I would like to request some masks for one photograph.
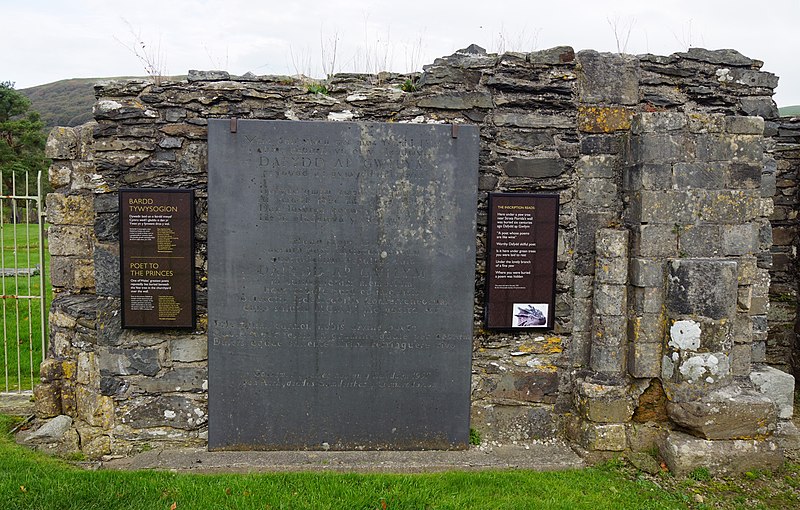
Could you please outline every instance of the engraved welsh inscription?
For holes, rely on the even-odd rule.
[[[478,138],[475,127],[462,127],[455,138],[450,126],[272,121],[239,121],[234,134],[227,120],[209,120],[209,446],[215,449],[238,448],[266,449],[297,448],[374,449],[463,448],[468,441],[475,253],[475,214]]]

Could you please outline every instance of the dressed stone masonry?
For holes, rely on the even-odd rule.
[[[39,419],[65,414],[73,418],[71,446],[92,455],[130,453],[148,445],[207,444],[207,118],[225,118],[477,124],[481,134],[472,377],[472,424],[487,441],[518,441],[565,436],[587,451],[644,451],[658,445],[670,468],[682,473],[703,464],[719,471],[775,466],[782,461],[781,447],[791,435],[793,377],[789,374],[796,313],[795,243],[797,145],[800,131],[792,121],[779,120],[771,97],[778,77],[759,70],[762,64],[731,50],[694,50],[669,56],[604,54],[561,47],[535,52],[493,55],[473,45],[424,67],[422,75],[336,75],[327,83],[328,94],[312,93],[303,79],[190,71],[187,80],[157,84],[141,81],[103,83],[96,87],[95,122],[76,128],[56,128],[47,143],[54,193],[47,198],[55,298],[51,312],[51,347],[36,394]],[[122,187],[186,187],[196,191],[197,331],[191,332],[121,330],[120,315],[117,190]],[[548,332],[494,332],[483,328],[486,247],[487,195],[489,191],[555,193],[560,197],[555,328]],[[775,270],[773,296],[779,303],[780,316],[770,316],[770,269]]]

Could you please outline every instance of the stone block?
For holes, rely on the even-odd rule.
[[[37,429],[24,437],[23,443],[48,442],[57,442],[63,439],[67,432],[72,426],[73,420],[70,416],[64,415],[59,415],[48,420]]]
[[[671,472],[677,476],[685,476],[699,468],[707,468],[711,475],[736,475],[755,470],[776,470],[783,465],[783,454],[775,442],[764,440],[744,440],[712,441],[696,438],[683,433],[672,431],[659,445],[660,453]]]
[[[170,348],[170,353],[173,361],[184,362],[194,362],[208,360],[208,352],[207,339],[203,336],[192,336],[171,337],[169,342]]]
[[[766,363],[766,340],[754,340],[751,345],[752,351],[751,358],[753,363]]]
[[[627,283],[628,269],[628,264],[626,259],[618,257],[610,258],[602,257],[598,256],[596,259],[595,278],[598,283],[604,284],[623,285]]]
[[[143,396],[129,399],[120,404],[120,423],[136,428],[157,427],[170,427],[185,430],[196,430],[207,423],[207,410],[205,405],[195,398],[183,395],[161,395],[157,396]]]
[[[619,135],[589,135],[581,137],[580,144],[580,153],[586,155],[614,154],[615,155],[620,153],[622,144]]]
[[[750,344],[736,344],[732,346],[731,353],[731,372],[734,377],[744,377],[750,375],[751,369],[752,348]]]
[[[110,393],[116,393],[122,389],[126,389],[132,394],[142,393],[157,394],[176,392],[182,392],[203,393],[207,388],[208,371],[206,367],[176,367],[167,370],[159,377],[132,376],[126,378],[126,386],[121,388],[115,381],[109,381]]]
[[[646,190],[668,190],[673,189],[673,165],[666,163],[661,164],[642,164],[638,165],[641,182],[641,187]]]
[[[778,109],[773,99],[769,96],[764,96],[760,97],[743,97],[739,100],[742,111],[749,115],[762,117],[765,119],[776,119],[779,115]]]
[[[631,56],[607,53],[600,53],[590,50],[578,52],[576,59],[580,66],[581,71],[578,75],[578,94],[580,102],[594,104],[607,104],[634,105],[639,102],[639,80],[640,72],[638,59]]]
[[[120,262],[119,245],[116,243],[97,243],[94,250],[93,267],[94,279],[97,295],[120,297],[120,279],[119,275],[120,267]]]
[[[465,92],[463,93],[440,93],[432,96],[419,98],[416,104],[421,108],[428,108],[450,110],[462,110],[476,108],[492,108],[493,104],[491,95],[487,93],[475,92]]]
[[[575,119],[566,115],[551,115],[535,113],[523,113],[495,111],[492,116],[495,126],[506,126],[524,128],[542,128],[546,129],[551,128],[574,129],[576,125]]]
[[[46,142],[45,151],[46,158],[66,160],[73,159],[78,155],[79,149],[79,138],[74,128],[66,127],[57,127],[51,130]]]
[[[49,248],[51,255],[60,256],[90,256],[92,252],[92,240],[93,236],[91,227],[79,226],[67,226],[51,225],[48,230]]]
[[[675,131],[680,130],[687,126],[687,115],[677,112],[640,112],[633,119],[632,134],[651,133],[662,133],[668,131]]]
[[[59,383],[43,383],[35,386],[33,390],[33,394],[35,405],[35,413],[38,418],[42,419],[51,418],[62,414],[60,387]]]
[[[662,355],[662,380],[671,383],[665,386],[665,391],[676,401],[691,401],[729,382],[731,377],[730,362],[728,354],[718,352],[710,352],[696,353],[689,351],[682,356],[677,352],[673,352],[670,356]]]
[[[732,318],[735,314],[737,293],[737,273],[736,262],[728,260],[690,259],[673,259],[667,264],[668,278],[667,293],[665,303],[669,312],[675,315],[697,315],[714,319]],[[707,284],[714,281],[714,285]]]
[[[722,255],[723,249],[723,243],[722,226],[717,225],[699,224],[693,225],[683,225],[676,228],[678,234],[679,252],[681,256],[688,257],[718,257]]]
[[[69,185],[72,171],[72,165],[68,162],[55,162],[48,168],[48,178],[51,185],[54,189]]]
[[[769,366],[764,365],[760,365],[749,374],[750,379],[757,391],[771,400],[777,406],[778,412],[779,419],[791,419],[793,415],[793,406],[794,398],[795,380],[792,375]]]
[[[74,381],[64,380],[61,385],[61,395],[62,413],[71,416],[77,416],[77,387]]]
[[[633,403],[626,393],[627,387],[606,385],[583,382],[579,385],[578,405],[583,417],[595,423],[623,423],[629,421],[633,413]],[[588,390],[585,386],[591,386]]]
[[[649,259],[638,257],[632,257],[630,260],[629,270],[630,284],[639,287],[659,287],[663,286],[665,277],[664,274],[664,265],[661,261],[653,259]]]
[[[698,134],[697,139],[697,158],[701,161],[744,161],[758,163],[762,161],[764,150],[764,138],[760,135],[740,135],[718,134]]]
[[[598,208],[613,208],[619,201],[617,194],[618,190],[614,180],[608,179],[587,178],[579,181],[577,188],[577,198],[584,203],[587,207]]]
[[[593,301],[595,314],[606,316],[624,316],[627,311],[627,289],[625,285],[596,284]]]
[[[757,252],[759,247],[759,229],[757,224],[753,223],[747,223],[738,225],[731,225],[723,227],[723,255],[750,255]]]
[[[599,155],[595,156],[582,156],[575,165],[575,171],[579,178],[597,178],[610,179],[614,177],[615,173],[615,167],[619,158],[606,155]]]
[[[719,389],[705,396],[698,401],[688,402],[667,402],[667,411],[671,420],[678,425],[696,436],[711,440],[752,439],[765,437],[774,431],[777,423],[777,409],[774,403],[766,396],[731,385]]]
[[[47,358],[40,363],[40,379],[42,383],[52,383],[60,381],[63,376],[63,365],[62,361],[52,358]]]
[[[663,286],[657,287],[631,287],[632,293],[629,293],[629,298],[632,302],[632,307],[634,312],[641,315],[648,314],[655,314],[660,315],[663,311],[664,296],[663,291]]]
[[[755,116],[729,116],[725,118],[725,129],[728,133],[735,134],[746,134],[759,135],[763,134],[765,124],[763,118]]]
[[[105,430],[112,429],[114,422],[114,405],[111,397],[102,395],[98,390],[91,389],[80,384],[76,388],[77,417],[93,427],[99,427]]]
[[[752,284],[758,272],[757,259],[755,256],[742,256],[737,259],[737,280],[739,285],[748,285]]]
[[[621,451],[625,450],[627,445],[626,426],[620,423],[606,424],[601,424],[589,422],[582,423],[582,438],[581,442],[583,447],[592,451]]]
[[[634,452],[640,452],[651,451],[655,448],[657,448],[659,443],[665,439],[669,431],[661,425],[651,422],[646,423],[635,423],[629,424],[626,430],[629,448]]]
[[[690,133],[719,133],[723,132],[725,124],[725,116],[721,114],[692,113],[688,115],[688,125]]]
[[[679,191],[654,191],[643,190],[638,194],[641,202],[641,222],[652,224],[689,224],[694,222],[697,216],[696,203],[688,193]]]
[[[128,349],[112,348],[100,348],[97,355],[100,374],[104,376],[111,375],[133,375],[140,374],[149,376],[153,376],[157,374],[161,367],[158,350],[154,349],[134,348]]]
[[[628,339],[630,342],[637,343],[661,344],[664,340],[665,330],[665,321],[662,313],[646,313],[631,317],[628,322]]]
[[[762,173],[763,165],[755,163],[741,163],[735,162],[730,164],[728,170],[727,187],[735,189],[749,189],[758,188],[762,182]],[[766,196],[773,196],[771,194]]]
[[[601,106],[579,106],[578,110],[577,121],[578,130],[587,133],[611,133],[617,131],[628,131],[631,127],[631,120],[634,114],[633,109],[624,107],[614,106]]]
[[[597,233],[595,249],[598,256],[608,258],[620,257],[627,260],[628,240],[628,231],[623,229],[604,228],[599,230]]]
[[[684,134],[642,134],[631,137],[630,153],[634,161],[638,163],[655,164],[675,163],[695,160],[695,142],[694,138]]]
[[[490,397],[510,399],[529,402],[554,403],[558,394],[558,372],[533,371],[529,372],[517,371],[510,373],[503,373],[494,382],[493,387],[489,393]]]
[[[488,405],[472,403],[470,421],[472,427],[480,431],[485,440],[510,441],[524,441],[534,439],[552,438],[556,431],[556,426],[551,406],[522,406]]]
[[[574,49],[569,46],[559,46],[553,48],[531,52],[527,56],[527,61],[533,64],[546,65],[556,65],[574,62],[575,56]]]
[[[628,345],[628,357],[627,361],[628,373],[635,378],[649,378],[661,376],[662,343],[656,343],[630,342]]]
[[[756,219],[760,212],[760,198],[758,190],[715,190],[696,193],[699,218],[705,222],[720,224],[742,224]]]
[[[564,162],[559,158],[514,158],[505,164],[503,168],[505,173],[510,177],[524,177],[537,179],[544,178],[556,177],[560,175],[564,172]]]
[[[679,162],[672,165],[675,185],[678,190],[699,189],[721,189],[725,187],[727,164],[716,162]]]
[[[672,225],[652,225],[648,224],[638,226],[633,229],[633,235],[631,256],[656,258],[676,256],[678,254],[677,231]]]
[[[98,459],[105,455],[112,453],[112,441],[110,436],[105,435],[101,435],[82,445],[81,450],[89,459]]]
[[[480,174],[478,181],[478,187],[480,191],[493,191],[496,187],[499,180],[497,176],[493,175],[485,174]]]

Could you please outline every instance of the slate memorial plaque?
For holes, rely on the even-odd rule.
[[[385,449],[464,448],[468,444],[474,283],[478,131],[474,126],[425,125],[335,122],[223,120],[209,119],[209,449]]]
[[[119,194],[122,315],[122,326],[127,328],[195,328],[194,281],[194,196],[193,190],[163,189],[120,189]]]
[[[542,195],[518,193],[489,193],[489,243],[487,273],[486,318],[487,327],[494,329],[540,328],[552,329],[555,315],[555,283],[559,201],[557,195]]]

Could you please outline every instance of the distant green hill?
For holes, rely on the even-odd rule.
[[[30,99],[33,109],[39,112],[45,125],[47,131],[56,126],[76,126],[84,123],[92,119],[92,110],[95,100],[93,87],[95,83],[108,80],[145,79],[141,77],[113,77],[111,78],[90,78],[68,79],[19,90],[24,95]],[[173,77],[180,79],[184,77]]]
[[[793,106],[779,107],[779,114],[782,116],[800,116],[800,105],[795,105]]]
[[[76,126],[86,122],[92,118],[92,108],[95,101],[93,85],[102,78],[88,78],[84,79],[69,79],[19,90],[24,95],[30,99],[33,109],[39,112],[48,131],[55,126]]]

